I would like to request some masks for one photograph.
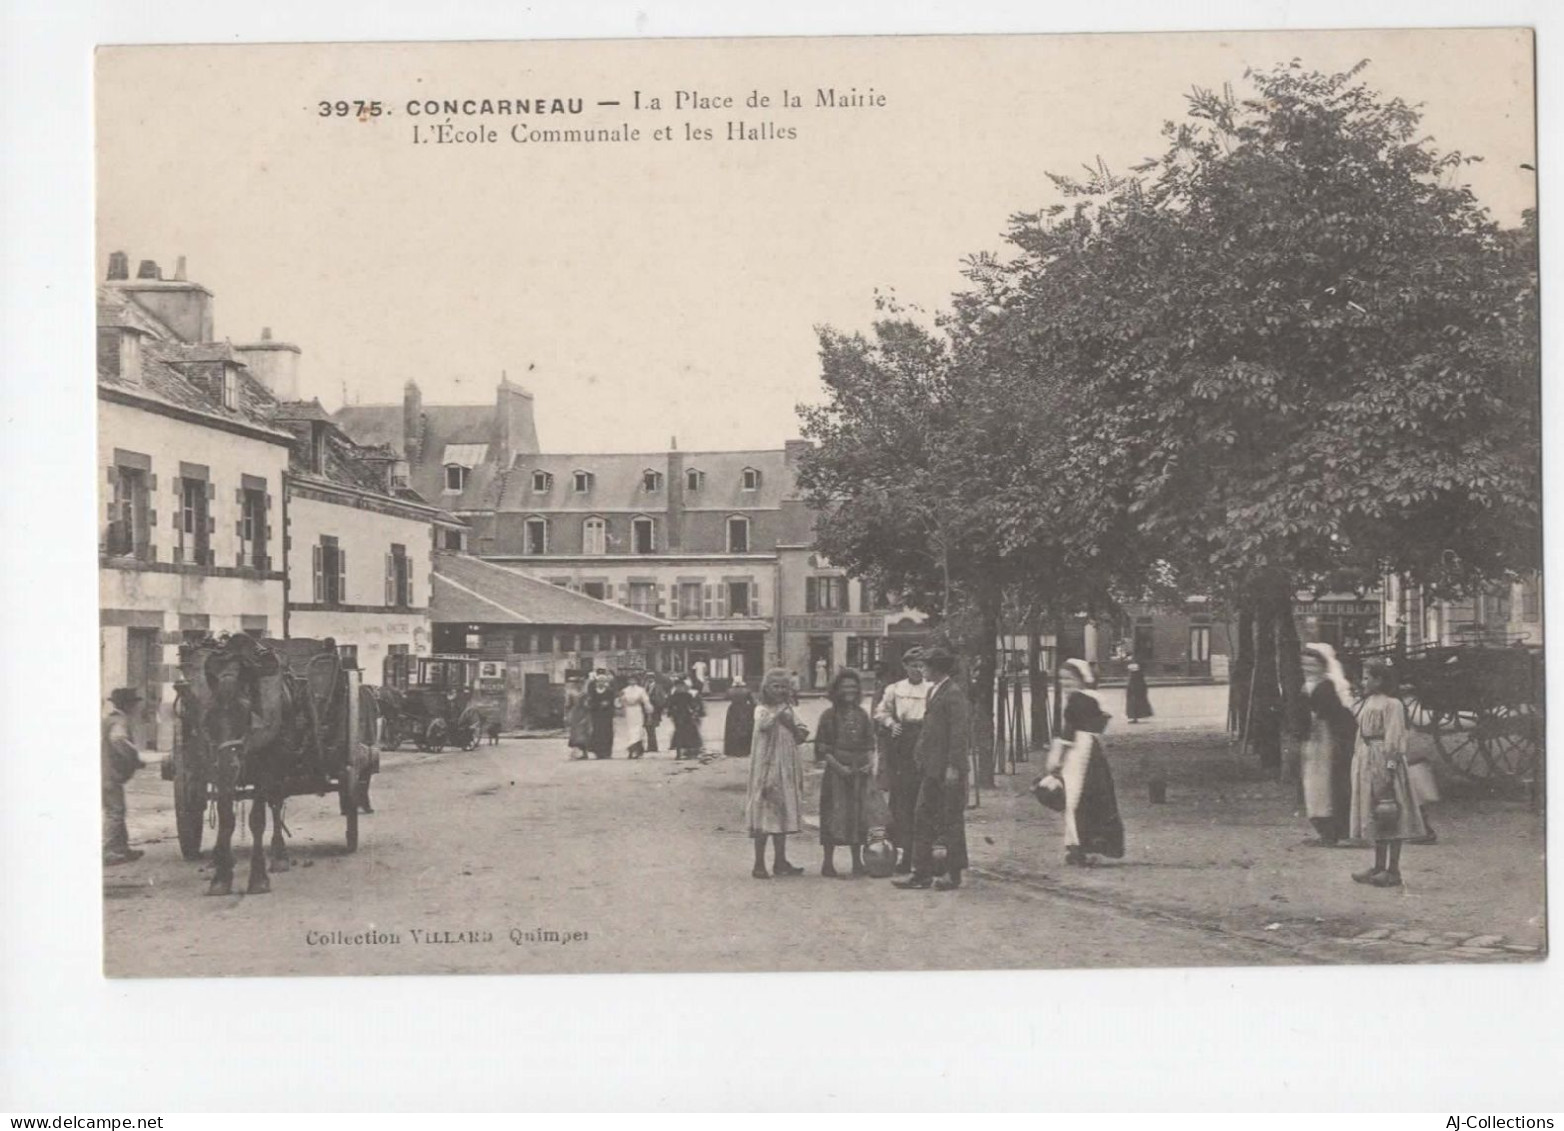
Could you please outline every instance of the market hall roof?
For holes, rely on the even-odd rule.
[[[663,619],[580,594],[528,575],[470,556],[440,552],[434,556],[433,570],[434,586],[429,620],[435,623],[471,623],[652,629],[667,624]]]

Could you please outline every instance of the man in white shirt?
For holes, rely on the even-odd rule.
[[[897,873],[908,874],[912,869],[914,814],[920,782],[915,752],[926,709],[929,687],[925,679],[920,650],[913,648],[902,657],[907,677],[887,687],[874,714],[880,733],[880,764],[878,770],[878,786],[889,793],[891,820],[886,834],[898,851]]]

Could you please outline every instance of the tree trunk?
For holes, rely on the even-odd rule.
[[[1282,768],[1285,779],[1295,784],[1301,792],[1301,743],[1299,737],[1306,710],[1301,659],[1301,646],[1294,614],[1293,590],[1288,579],[1279,577],[1274,583],[1274,595],[1277,629],[1276,635],[1277,667],[1280,686],[1282,732]]]
[[[972,738],[978,759],[977,775],[979,786],[992,788],[994,784],[995,764],[995,705],[997,650],[1002,595],[997,587],[987,586],[979,595],[979,639],[974,650],[978,660],[970,700],[976,708]]]
[[[1041,634],[1034,630],[1028,635],[1028,680],[1030,696],[1030,747],[1034,750],[1046,749],[1051,740],[1051,733],[1048,698],[1049,687],[1047,674],[1043,672],[1041,662]]]
[[[1228,728],[1230,732],[1243,738],[1246,734],[1249,718],[1249,698],[1254,660],[1254,614],[1252,604],[1246,598],[1239,604],[1236,639],[1237,648],[1230,669]]]
[[[1254,651],[1255,655],[1252,677],[1253,697],[1249,710],[1251,731],[1249,739],[1262,767],[1269,770],[1279,770],[1281,765],[1281,702],[1277,663],[1277,640],[1278,620],[1276,600],[1273,591],[1266,589],[1260,592],[1257,604]]]

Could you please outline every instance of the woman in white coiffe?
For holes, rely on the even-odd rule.
[[[1120,859],[1124,854],[1124,829],[1118,811],[1113,780],[1104,751],[1102,736],[1109,720],[1096,694],[1096,677],[1085,660],[1069,660],[1060,668],[1059,675],[1064,702],[1059,736],[1051,746],[1045,770],[1063,781],[1066,863],[1079,866],[1089,865],[1092,854]]]

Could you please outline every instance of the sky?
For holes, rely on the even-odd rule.
[[[264,327],[302,348],[302,390],[327,404],[400,402],[404,382],[417,379],[426,403],[489,403],[502,373],[532,390],[544,450],[609,451],[777,446],[798,434],[795,405],[821,399],[815,326],[862,330],[874,319],[877,289],[933,313],[959,288],[962,257],[1000,249],[1008,217],[1055,201],[1048,172],[1073,173],[1100,157],[1117,171],[1161,151],[1161,122],[1183,115],[1184,95],[1293,58],[1327,71],[1370,59],[1365,82],[1423,107],[1425,129],[1441,147],[1484,157],[1461,175],[1502,222],[1534,204],[1532,39],[1522,31],[1385,32],[396,44],[104,48],[97,55],[98,276],[114,249],[172,268],[185,255],[189,277],[215,292],[216,337],[253,341]],[[494,128],[496,141],[441,145],[412,138],[445,119],[408,116],[409,99],[583,98],[582,115],[456,117],[456,126]],[[509,128],[637,128],[640,142],[586,144],[514,143]],[[380,100],[388,112],[366,121],[319,114],[321,100]],[[726,141],[731,119],[796,131],[793,139]],[[820,88],[883,96],[884,105],[814,108]],[[674,107],[675,95],[732,100],[733,108]],[[805,109],[779,107],[783,89],[802,95]],[[685,141],[686,128],[713,130],[713,141]],[[769,108],[744,105],[752,90],[772,99]]]

